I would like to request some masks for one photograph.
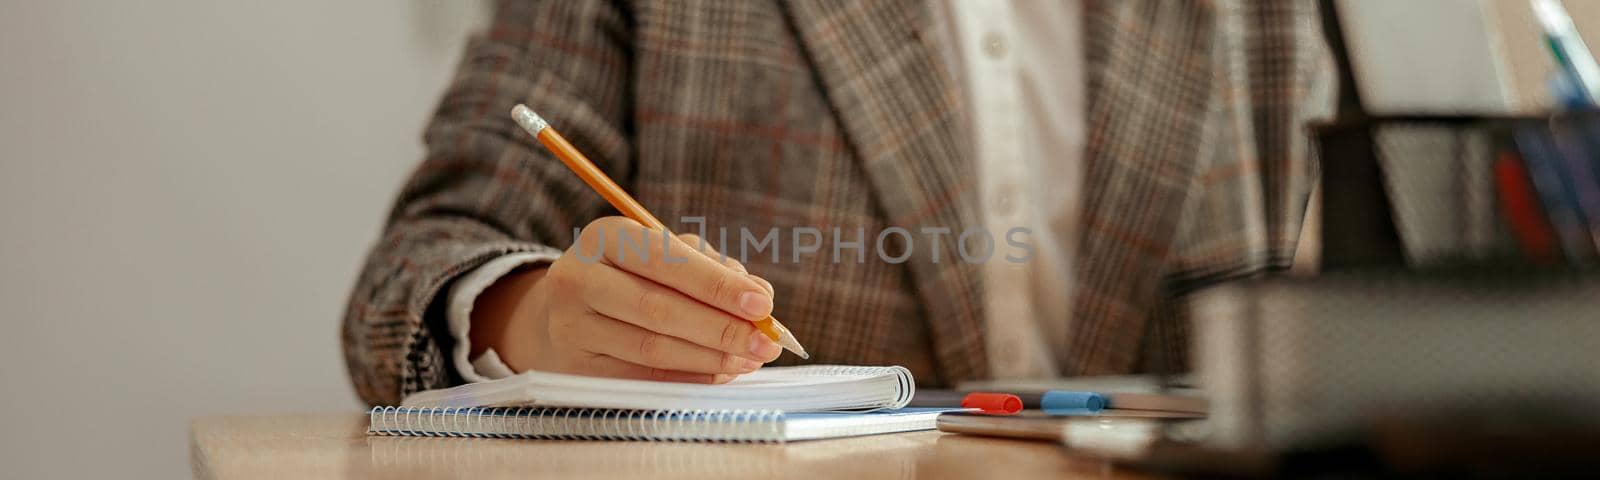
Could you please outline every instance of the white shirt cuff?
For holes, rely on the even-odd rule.
[[[487,349],[476,359],[468,359],[472,348],[468,333],[471,325],[471,314],[476,298],[493,283],[513,270],[526,264],[554,262],[559,256],[559,252],[519,252],[498,257],[480,266],[458,279],[450,288],[447,321],[451,336],[455,341],[451,354],[452,362],[462,378],[469,382],[480,382],[507,377],[516,374],[499,357],[493,349]]]

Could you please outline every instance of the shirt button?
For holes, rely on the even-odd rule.
[[[1016,211],[1016,205],[1017,189],[1014,185],[1008,184],[1003,184],[997,188],[991,199],[993,211],[1000,216],[1008,216]]]
[[[985,34],[981,41],[982,49],[987,56],[996,59],[1003,58],[1006,53],[1006,46],[1003,36],[997,32],[990,32]]]

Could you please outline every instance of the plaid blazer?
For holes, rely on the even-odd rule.
[[[506,252],[566,249],[576,228],[613,211],[513,123],[506,112],[519,101],[534,107],[673,228],[681,216],[704,216],[710,231],[806,227],[879,232],[890,227],[944,226],[958,231],[981,224],[963,96],[936,49],[927,6],[918,0],[642,1],[501,1],[489,30],[472,41],[424,136],[428,154],[402,190],[380,241],[373,248],[350,298],[341,337],[352,381],[367,403],[396,403],[403,394],[460,382],[445,353],[453,347],[442,317],[440,293],[458,275]],[[1150,359],[1182,360],[1185,331],[1181,292],[1193,284],[1286,266],[1293,252],[1315,169],[1300,125],[1331,110],[1330,71],[1312,0],[1089,1],[1084,16],[1088,111],[1082,236],[1076,255],[1074,312],[1065,318],[1072,348],[1056,354],[1069,374],[1103,374],[1164,367]],[[937,385],[987,376],[980,267],[957,261],[954,242],[945,241],[937,264],[922,243],[906,263],[751,260],[750,270],[773,282],[777,315],[804,341],[818,363],[907,364],[921,383]]]

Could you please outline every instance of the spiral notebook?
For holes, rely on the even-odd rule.
[[[914,381],[910,372],[899,366],[879,367],[816,365],[789,367],[766,367],[722,385],[705,385],[602,378],[531,371],[497,380],[417,393],[406,397],[401,404],[406,407],[464,408],[469,407],[565,407],[593,409],[663,410],[667,411],[732,410],[746,411],[775,410],[787,412],[898,409],[905,407],[914,394]]]
[[[939,413],[962,409],[940,408],[910,408],[863,413],[841,412],[792,413],[773,410],[627,410],[611,409],[516,407],[483,408],[419,407],[377,407],[370,411],[369,435],[588,440],[694,441],[775,443],[935,429]]]

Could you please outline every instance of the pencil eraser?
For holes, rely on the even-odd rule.
[[[962,400],[961,404],[962,408],[977,408],[988,414],[1012,415],[1019,412],[1024,408],[1021,399],[1015,395],[1000,393],[975,392],[966,395]]]
[[[1041,409],[1050,415],[1064,416],[1073,415],[1095,415],[1105,408],[1107,402],[1101,394],[1093,392],[1071,391],[1049,391],[1042,395],[1040,403]]]

